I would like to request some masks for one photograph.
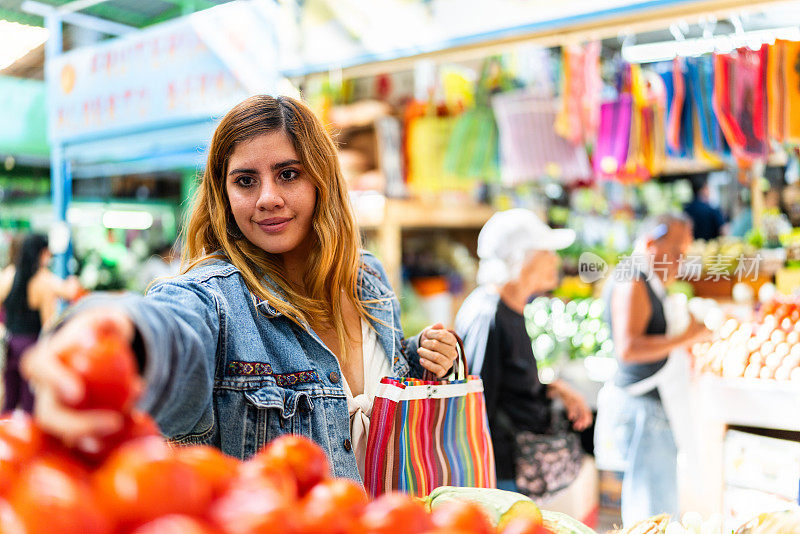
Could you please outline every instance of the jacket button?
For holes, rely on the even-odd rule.
[[[332,383],[338,383],[340,379],[339,373],[335,371],[333,371],[329,373],[329,378]]]
[[[348,438],[344,440],[343,445],[345,450],[349,452],[350,452],[352,448],[352,444],[350,439]]]

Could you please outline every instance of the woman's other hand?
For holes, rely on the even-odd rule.
[[[437,323],[422,330],[418,352],[420,359],[420,363],[424,368],[432,373],[439,378],[444,377],[451,369],[455,360],[458,356],[458,343],[454,334],[445,328],[443,324]]]
[[[592,412],[581,395],[565,382],[561,380],[556,380],[548,386],[549,394],[550,398],[559,398],[565,407],[568,419],[572,422],[573,428],[578,431],[582,431],[589,427],[593,420]]]
[[[45,431],[58,437],[68,445],[91,450],[93,442],[122,428],[123,422],[122,414],[105,410],[77,410],[72,407],[84,397],[85,385],[81,377],[63,363],[58,354],[88,336],[100,326],[106,329],[112,329],[132,344],[134,338],[135,328],[131,320],[120,310],[111,308],[90,310],[77,314],[52,335],[41,339],[23,357],[22,372],[30,382],[35,394],[34,416],[38,423]]]

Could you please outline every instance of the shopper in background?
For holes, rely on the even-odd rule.
[[[20,374],[20,360],[24,351],[36,342],[43,325],[48,323],[55,314],[59,297],[71,299],[78,293],[79,286],[74,278],[65,281],[59,278],[48,269],[52,256],[47,246],[47,237],[37,234],[31,234],[24,238],[15,267],[14,277],[11,288],[4,302],[8,340],[7,358],[4,375],[5,396],[3,406],[3,412],[19,408],[29,412],[33,409],[33,397],[27,384]]]
[[[539,380],[537,366],[523,316],[524,307],[533,297],[554,289],[559,281],[559,260],[554,251],[570,246],[575,237],[573,230],[553,230],[527,209],[513,209],[493,215],[481,230],[478,239],[478,255],[480,259],[477,288],[468,297],[456,316],[456,330],[463,338],[472,374],[480,374],[483,381],[487,412],[495,454],[498,487],[544,497],[575,478],[582,462],[579,440],[566,440],[561,434],[558,451],[548,444],[547,436],[556,437],[552,431],[552,399],[561,399],[574,429],[581,431],[592,423],[592,414],[582,397],[561,379],[545,386]],[[564,461],[543,461],[528,448],[533,439],[540,451],[550,453],[548,459],[558,458]]]
[[[709,202],[709,188],[707,175],[696,175],[691,178],[691,182],[693,194],[693,200],[684,206],[684,211],[690,218],[693,224],[693,235],[695,239],[711,240],[717,238],[722,234],[725,223],[724,217],[719,208],[712,206]]]
[[[16,263],[19,256],[23,238],[23,234],[15,234],[11,239],[8,250],[8,259],[7,264],[0,272],[0,323],[4,323],[4,314],[2,306],[2,302],[6,299],[12,287],[16,270]]]
[[[682,410],[674,392],[688,384],[688,377],[681,373],[679,356],[669,353],[705,339],[710,333],[704,326],[693,321],[681,332],[675,314],[669,311],[665,286],[676,278],[680,260],[690,244],[691,224],[683,215],[661,215],[644,224],[632,256],[618,265],[605,285],[606,319],[610,324],[619,367],[613,382],[605,385],[598,398],[598,412],[595,437],[596,455],[600,467],[608,465],[610,456],[624,469],[621,504],[623,524],[628,527],[641,520],[664,512],[678,518],[677,459],[676,432],[690,414]]]
[[[273,438],[285,433],[307,434],[327,452],[335,475],[360,479],[374,393],[384,375],[422,377],[424,369],[444,377],[457,356],[457,338],[438,324],[423,330],[419,337],[405,341],[400,328],[399,305],[379,260],[363,250],[333,140],[307,106],[288,97],[253,96],[233,108],[219,123],[212,140],[207,164],[185,235],[185,274],[158,282],[145,296],[133,295],[103,302],[87,299],[61,329],[38,345],[26,362],[27,373],[37,385],[37,419],[46,430],[80,446],[103,434],[116,431],[121,423],[117,413],[77,412],[68,408],[69,401],[80,396],[84,385],[51,355],[99,323],[112,324],[131,342],[147,385],[138,407],[152,413],[163,434],[177,442],[212,444],[233,457],[248,458]]]
[[[160,278],[175,276],[180,274],[180,259],[176,253],[174,244],[165,242],[153,250],[151,257],[146,260],[137,276],[137,287],[141,292],[145,292],[149,285]]]

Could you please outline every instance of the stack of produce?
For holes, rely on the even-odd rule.
[[[141,388],[135,373],[135,359],[123,340],[102,328],[60,355],[65,364],[85,379],[85,394],[75,407],[112,409],[125,416],[125,429],[99,442],[70,447],[44,432],[31,418],[18,412],[0,420],[0,532],[7,534],[249,534],[275,533],[306,534],[500,533],[507,534],[589,534],[593,531],[576,521],[558,514],[543,515],[533,502],[521,495],[497,490],[439,488],[424,501],[393,492],[370,502],[362,486],[352,480],[331,478],[329,462],[323,450],[305,437],[288,435],[274,440],[245,463],[208,446],[172,447],[160,437],[150,417],[130,410]]]
[[[533,341],[533,351],[541,368],[552,366],[564,360],[580,359],[590,356],[613,356],[613,347],[608,324],[603,320],[604,302],[599,299],[579,299],[565,302],[557,298],[538,297],[526,307],[524,315],[529,336]]]
[[[699,275],[703,278],[718,279],[733,279],[739,267],[740,261],[744,258],[755,257],[756,247],[734,238],[727,237],[716,240],[697,240],[693,242],[686,254],[687,262],[688,276]],[[694,272],[689,265],[692,262],[698,262],[701,266],[701,273]]]
[[[715,332],[711,341],[694,345],[692,349],[699,370],[728,378],[737,377],[800,381],[800,306],[798,301],[780,297],[763,304],[753,322],[742,322],[732,318],[727,320]]]

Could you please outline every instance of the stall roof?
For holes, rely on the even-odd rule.
[[[108,0],[79,10],[83,14],[137,28],[141,28],[225,3],[230,0]],[[44,26],[43,16],[29,13],[21,7],[25,0],[0,0],[0,18],[11,21],[36,26]],[[43,0],[39,3],[58,8],[71,3],[75,0]]]

